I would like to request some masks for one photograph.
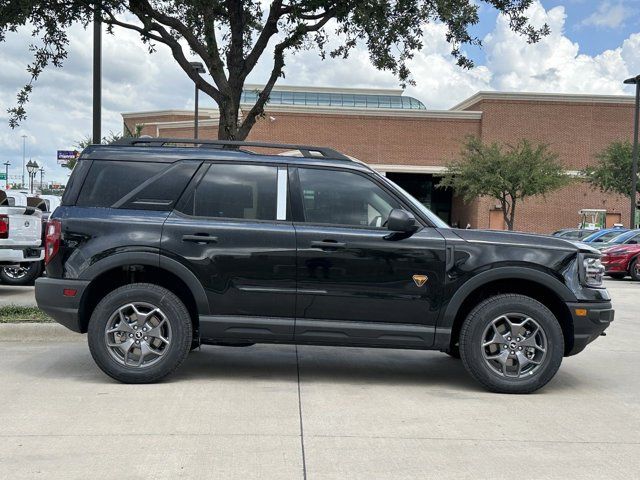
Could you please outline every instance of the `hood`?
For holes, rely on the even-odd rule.
[[[584,243],[552,236],[518,232],[487,230],[459,229],[453,229],[457,236],[466,241],[472,242],[487,243],[546,249],[573,251],[579,251],[589,253],[600,253],[596,249]]]
[[[640,251],[640,245],[628,244],[613,244],[602,250],[601,249],[602,254],[614,254],[622,251],[629,252]]]

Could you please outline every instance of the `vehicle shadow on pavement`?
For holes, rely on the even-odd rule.
[[[301,382],[306,384],[321,383],[342,383],[437,387],[451,388],[471,392],[486,391],[470,377],[464,368],[462,362],[439,352],[341,347],[298,346]],[[255,345],[248,347],[230,347],[206,346],[192,352],[179,369],[162,382],[168,384],[196,380],[205,380],[240,379],[262,381],[284,381],[297,382],[296,349],[295,345]],[[117,383],[99,370],[84,343],[76,343],[73,348],[60,348],[53,356],[50,348],[35,351],[31,364],[40,364],[42,368],[21,370],[23,374],[38,378],[63,379],[96,384]],[[583,382],[568,373],[564,374],[561,370],[547,390],[556,392],[574,388]],[[20,370],[20,365],[16,363],[15,368]]]
[[[300,378],[303,383],[354,383],[460,387],[474,390],[479,388],[466,372],[460,360],[453,359],[441,353],[418,351],[367,349],[340,347],[319,347],[299,346]],[[167,381],[171,382],[192,379],[236,379],[240,378],[286,380],[297,381],[296,346],[255,345],[241,348],[204,346],[201,350],[192,352],[181,368]]]

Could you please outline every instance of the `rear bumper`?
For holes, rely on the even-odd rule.
[[[38,307],[53,318],[57,322],[75,332],[84,333],[80,320],[79,312],[82,296],[90,281],[47,278],[38,278],[35,283],[35,296]],[[71,296],[72,290],[75,290],[75,295]]]
[[[572,314],[574,330],[574,337],[573,348],[565,355],[569,356],[574,355],[580,352],[590,343],[600,336],[609,326],[614,319],[614,311],[610,302],[595,302],[593,303],[581,302],[567,304]]]
[[[44,250],[39,247],[22,250],[0,250],[0,265],[18,265],[22,263],[34,262],[35,261],[40,261],[44,259]]]

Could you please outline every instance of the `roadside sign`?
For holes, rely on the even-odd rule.
[[[59,165],[63,165],[63,166],[67,164],[69,160],[72,160],[77,159],[80,153],[76,150],[71,151],[59,150],[57,152],[57,162]]]
[[[1,174],[0,172],[0,180],[6,180],[6,173],[2,172]]]

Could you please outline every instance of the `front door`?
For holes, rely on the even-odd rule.
[[[385,226],[390,210],[408,207],[398,198],[370,175],[358,172],[317,168],[298,168],[290,173],[297,243],[297,267],[298,289],[296,312],[296,341],[312,343],[387,345],[423,347],[432,345],[444,279],[445,241],[434,228],[425,227],[410,237],[392,236]]]
[[[192,181],[176,209],[165,222],[161,245],[162,253],[184,263],[198,278],[205,290],[208,299],[210,315],[200,317],[200,334],[203,339],[220,340],[239,340],[290,341],[293,337],[295,309],[295,233],[291,222],[286,219],[286,191],[287,179],[286,166],[234,163],[205,164]]]

